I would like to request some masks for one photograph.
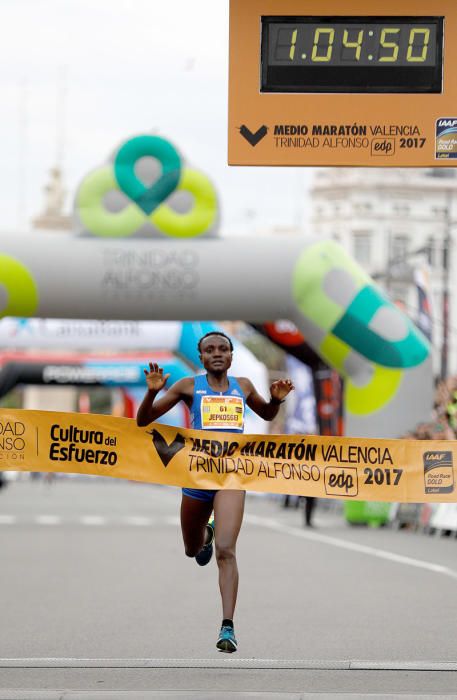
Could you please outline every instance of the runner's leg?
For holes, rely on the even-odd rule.
[[[185,551],[186,555],[190,557],[195,557],[200,551],[205,544],[206,534],[206,525],[213,509],[213,502],[196,499],[183,494],[181,505],[181,526]]]
[[[214,500],[215,536],[216,557],[219,570],[219,583],[222,600],[223,612],[223,618],[233,620],[238,588],[238,570],[236,558],[236,544],[242,521],[244,509],[245,491],[221,490],[216,493]]]

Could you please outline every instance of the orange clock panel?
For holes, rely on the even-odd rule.
[[[230,70],[229,93],[229,165],[433,167],[455,167],[457,163],[457,3],[453,0],[371,0],[327,0],[324,4],[319,0],[230,0]]]

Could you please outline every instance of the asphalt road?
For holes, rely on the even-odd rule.
[[[457,637],[455,630],[457,607],[457,541],[390,529],[350,528],[336,510],[316,512],[316,529],[304,530],[302,511],[281,508],[276,500],[248,496],[245,521],[239,542],[240,592],[235,622],[240,652],[232,656],[219,654],[214,647],[221,618],[216,563],[202,569],[183,555],[178,519],[180,495],[177,489],[91,479],[44,482],[16,481],[0,492],[0,700],[75,698],[223,697],[318,698],[398,697],[457,696]]]

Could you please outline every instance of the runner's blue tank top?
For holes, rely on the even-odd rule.
[[[228,376],[229,386],[227,392],[216,392],[209,386],[206,374],[195,376],[193,401],[191,409],[191,421],[193,429],[211,430],[235,433],[244,433],[244,419],[246,407],[245,396],[236,378]]]
[[[194,376],[194,387],[193,400],[191,408],[191,421],[193,429],[211,430],[234,433],[242,433],[244,429],[244,420],[246,405],[245,396],[235,377],[228,376],[229,386],[227,392],[216,392],[209,386],[206,374]],[[185,496],[211,504],[218,490],[208,490],[184,488],[181,490]]]

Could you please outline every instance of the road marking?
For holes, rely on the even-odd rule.
[[[92,690],[88,691],[74,690],[56,691],[4,690],[0,690],[0,700],[64,700],[191,700],[226,700],[230,698],[242,700],[249,698],[253,700],[298,700],[343,700],[365,700],[369,697],[375,700],[430,700],[431,694],[390,693],[376,693],[368,695],[364,693],[347,693],[336,691],[313,693],[304,692],[244,691],[232,690],[228,691],[176,690],[171,691],[161,690],[119,691],[104,691]],[[457,694],[441,694],[432,696],[437,700],[456,700]]]
[[[130,515],[122,517],[115,517],[96,515],[81,516],[74,519],[66,518],[58,515],[42,514],[26,517],[21,518],[17,516],[8,514],[0,514],[0,525],[11,525],[30,524],[31,517],[34,524],[50,526],[53,525],[72,525],[99,526],[108,524],[117,525],[124,525],[136,527],[150,527],[156,524],[174,526],[179,525],[180,519],[174,516],[169,517],[165,517],[161,519],[153,517]]]
[[[80,517],[80,521],[83,525],[92,526],[100,526],[105,525],[107,521],[105,517],[100,516],[96,515],[89,515]]]
[[[3,514],[4,515],[0,515],[0,525],[4,524],[7,525],[13,524],[15,523],[17,519],[15,516],[11,515]]]
[[[457,671],[457,662],[413,661],[401,661],[393,660],[379,661],[347,660],[315,660],[279,659],[227,658],[221,654],[217,658],[203,659],[198,658],[182,659],[166,658],[162,659],[152,658],[37,658],[0,658],[0,668],[151,668],[190,669],[194,668],[209,669],[223,669],[227,668],[260,670],[265,669],[317,670],[370,671],[443,671],[453,672]]]
[[[53,515],[40,515],[35,518],[36,524],[50,526],[61,524],[62,520],[59,516]]]
[[[256,525],[277,531],[281,533],[290,535],[301,538],[319,542],[340,548],[364,554],[393,562],[410,566],[445,575],[457,580],[457,571],[445,566],[422,560],[398,554],[392,552],[326,535],[307,531],[285,525],[273,519],[260,517],[253,515],[245,515],[245,521],[250,524]]]
[[[124,521],[126,524],[134,526],[151,526],[155,521],[151,518],[140,516],[129,516],[124,519]]]

